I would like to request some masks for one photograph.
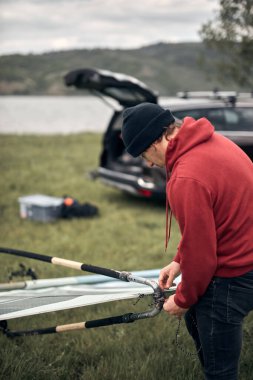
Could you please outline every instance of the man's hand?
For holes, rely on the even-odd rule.
[[[188,309],[182,308],[177,305],[174,301],[174,299],[175,295],[171,295],[164,303],[163,308],[168,314],[173,315],[179,317],[179,318],[185,314]]]
[[[170,264],[162,269],[159,276],[159,286],[163,289],[167,289],[171,287],[174,279],[180,272],[180,264],[174,261],[173,260]],[[188,309],[182,308],[177,305],[174,301],[174,299],[175,295],[171,295],[164,303],[163,308],[168,314],[180,317],[185,314]]]
[[[173,260],[170,264],[162,269],[159,276],[159,285],[161,288],[162,289],[166,289],[170,288],[172,284],[174,279],[180,272],[180,264],[174,261]]]

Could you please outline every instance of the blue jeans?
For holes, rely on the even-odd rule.
[[[195,343],[206,380],[234,380],[238,379],[239,361],[242,343],[242,323],[244,318],[253,308],[253,270],[241,276],[230,278],[214,277],[207,290],[198,303],[189,309],[185,315],[185,320],[187,328]]]

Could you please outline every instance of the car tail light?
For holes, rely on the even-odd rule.
[[[138,193],[142,196],[147,197],[151,197],[152,195],[152,191],[145,189],[138,189]]]

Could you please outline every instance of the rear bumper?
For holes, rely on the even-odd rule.
[[[165,199],[165,189],[160,188],[155,185],[155,183],[148,180],[139,175],[134,175],[108,169],[103,167],[99,167],[97,173],[97,177],[105,184],[116,188],[132,194],[136,196],[144,197],[148,198]]]

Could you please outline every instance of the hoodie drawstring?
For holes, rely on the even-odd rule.
[[[171,226],[172,218],[172,212],[170,208],[170,214],[168,211],[169,207],[169,203],[166,197],[166,229],[165,246],[165,252],[166,252],[168,245],[168,243],[170,239]]]
[[[168,243],[170,239],[171,228],[172,218],[172,212],[170,207],[170,214],[169,211],[169,203],[167,193],[167,188],[166,190],[166,228],[165,245],[165,252],[167,251]],[[166,169],[166,184],[168,183],[170,175],[168,171]]]

